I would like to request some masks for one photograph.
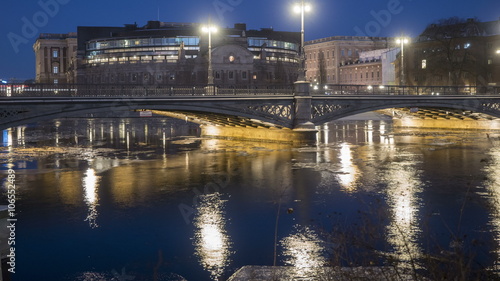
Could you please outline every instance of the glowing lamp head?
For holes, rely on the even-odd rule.
[[[207,33],[211,32],[209,33],[213,33],[217,32],[217,28],[214,26],[203,26],[202,29],[202,31]]]
[[[308,4],[296,4],[294,7],[294,12],[299,13],[303,12],[307,12],[311,11],[311,6]]]
[[[399,38],[395,41],[399,44],[407,44],[409,42],[408,38]]]
[[[500,54],[500,49],[495,52],[498,54]]]

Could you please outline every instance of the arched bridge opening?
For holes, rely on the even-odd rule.
[[[258,99],[248,99],[244,100],[240,98],[208,99],[204,98],[175,99],[121,98],[102,98],[98,99],[86,98],[36,99],[32,100],[22,99],[11,99],[0,109],[0,129],[36,122],[60,118],[79,117],[84,117],[92,114],[107,113],[112,116],[119,117],[130,116],[124,112],[139,111],[151,111],[156,114],[177,118],[200,124],[208,124],[224,126],[257,127],[264,128],[274,127],[281,128],[291,128],[293,115],[293,101],[289,98],[276,98],[264,102]]]
[[[500,118],[500,97],[445,97],[411,96],[379,97],[368,96],[364,97],[313,97],[311,104],[311,122],[316,125],[320,125],[326,123],[342,118],[362,113],[373,111],[385,111],[389,115],[397,117],[404,117],[401,115],[411,115],[423,117],[427,115],[433,115],[437,118],[450,119],[459,119],[459,115],[467,116],[473,119],[481,118],[488,119]]]

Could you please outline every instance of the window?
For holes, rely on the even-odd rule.
[[[53,66],[53,72],[54,74],[58,74],[59,72],[59,66]]]
[[[138,74],[137,73],[133,73],[132,76],[131,80],[132,82],[136,82],[137,80]]]
[[[491,65],[493,63],[492,59],[488,59],[488,63],[487,61],[488,65]]]
[[[348,51],[348,56],[352,56],[352,51],[350,48]]]
[[[53,58],[58,58],[59,56],[59,51],[57,50],[53,50],[52,53]]]
[[[253,80],[257,80],[257,74],[255,71],[252,76]]]
[[[221,77],[221,75],[219,71],[216,71],[215,74],[215,79],[220,79]]]
[[[53,82],[53,84],[58,84],[58,79],[54,79]]]
[[[341,56],[345,56],[345,51],[343,48],[341,51]]]
[[[470,43],[465,43],[464,45],[464,49],[468,49],[471,45]]]
[[[234,79],[234,72],[233,71],[229,71],[228,74],[228,79]]]
[[[426,69],[426,60],[424,60],[426,59],[422,60],[422,69]]]
[[[247,72],[246,71],[242,71],[241,75],[243,80],[247,80]]]
[[[161,81],[162,79],[162,74],[161,73],[156,75],[156,80]]]

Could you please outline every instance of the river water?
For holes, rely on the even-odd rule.
[[[283,144],[244,142],[198,138],[199,128],[195,125],[165,118],[140,119],[69,119],[33,124],[4,131],[1,151],[3,204],[7,203],[8,169],[14,169],[16,187],[15,274],[10,274],[10,280],[87,280],[225,280],[244,265],[291,265],[303,270],[325,266],[394,266],[414,270],[436,279],[464,272],[472,278],[479,274],[494,274],[498,266],[500,233],[500,132],[403,129],[393,128],[390,119],[338,121],[320,126],[317,144],[293,146]]]

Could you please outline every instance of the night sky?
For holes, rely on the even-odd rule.
[[[158,20],[168,22],[206,22],[209,16],[221,26],[226,27],[240,22],[247,23],[247,29],[259,29],[263,27],[271,27],[280,31],[300,31],[300,16],[293,13],[292,0],[145,0],[136,1],[124,0],[119,1],[99,0],[11,0],[3,2],[0,14],[0,78],[32,79],[35,75],[35,59],[32,46],[40,33],[61,33],[76,32],[76,26],[120,26],[124,24],[136,22],[139,26],[145,25],[148,20]],[[482,21],[497,20],[500,16],[500,0],[481,0],[475,1],[467,0],[311,0],[312,11],[306,15],[305,26],[306,40],[310,40],[337,35],[398,36],[403,33],[410,36],[417,36],[428,24],[440,19],[455,16],[462,18],[476,17]]]

